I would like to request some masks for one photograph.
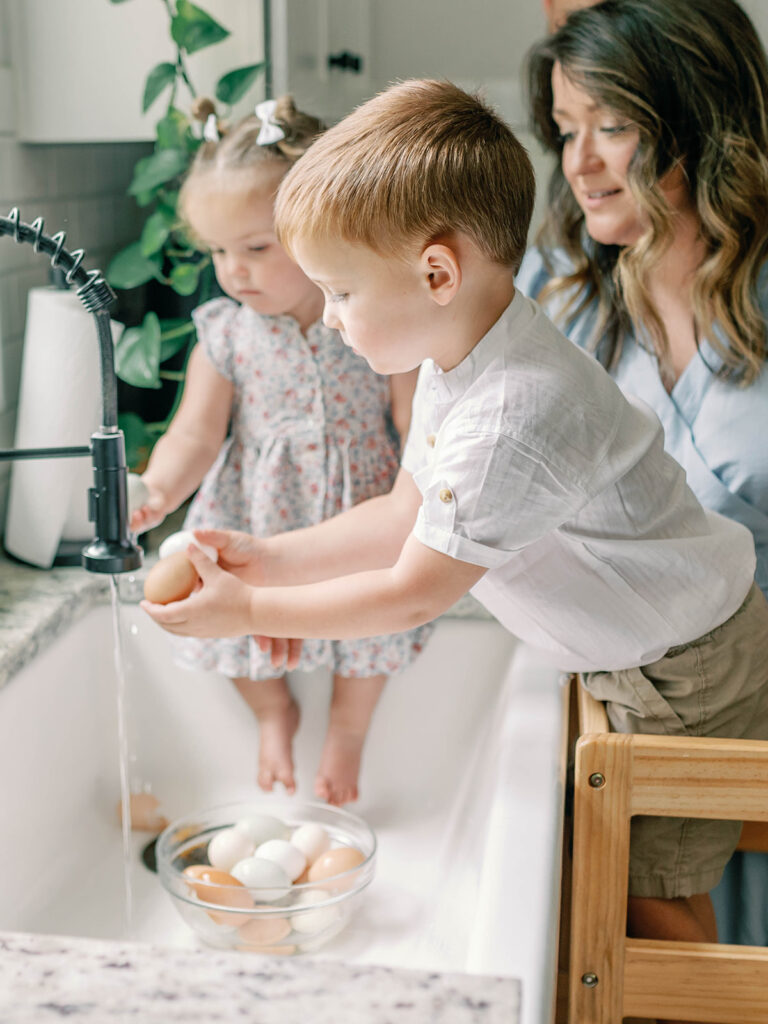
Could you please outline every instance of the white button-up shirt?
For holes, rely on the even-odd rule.
[[[662,427],[653,412],[641,402],[627,399],[599,364],[566,339],[533,301],[518,292],[500,319],[458,367],[444,373],[429,359],[421,367],[403,465],[412,475],[424,499],[413,532],[422,543],[455,558],[488,568],[472,592],[511,632],[545,652],[564,670],[611,670],[647,664],[661,657],[670,646],[692,641],[725,621],[743,602],[755,572],[754,544],[747,528],[702,508],[688,487],[681,467],[664,451]]]

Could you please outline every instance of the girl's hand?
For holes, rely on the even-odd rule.
[[[172,509],[168,508],[166,498],[162,492],[148,484],[144,477],[139,478],[143,486],[141,490],[141,504],[132,507],[129,481],[129,506],[130,510],[129,523],[130,530],[134,533],[143,533],[160,524]]]
[[[186,553],[203,583],[186,599],[164,605],[143,600],[140,606],[163,628],[176,635],[199,637],[238,637],[252,634],[254,630],[250,601],[253,588],[209,559],[196,545],[190,543]],[[203,533],[217,533],[220,531],[199,531]]]
[[[278,669],[283,668],[288,671],[294,669],[298,666],[304,640],[298,639],[292,639],[274,638],[256,635],[254,638],[263,653],[272,655],[270,659],[272,667]]]

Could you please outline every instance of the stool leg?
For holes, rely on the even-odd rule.
[[[593,734],[582,737],[576,745],[574,792],[574,823],[569,1000],[569,1021],[580,1024],[621,1024],[623,1007],[623,984],[628,882],[632,737],[624,734]]]

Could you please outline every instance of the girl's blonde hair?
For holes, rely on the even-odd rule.
[[[183,216],[189,193],[189,185],[212,171],[241,171],[262,166],[284,166],[285,171],[303,155],[324,128],[323,124],[316,118],[297,109],[291,96],[286,94],[276,99],[274,113],[270,120],[282,129],[285,138],[270,144],[259,144],[258,137],[263,124],[258,116],[252,115],[241,120],[228,130],[221,127],[221,138],[217,141],[204,141],[198,149],[181,188],[178,206]]]
[[[638,324],[647,331],[663,376],[669,365],[669,339],[648,291],[649,272],[673,241],[674,215],[659,185],[663,177],[676,166],[682,167],[698,217],[705,254],[693,281],[694,324],[698,336],[706,336],[725,361],[720,375],[747,384],[754,380],[766,359],[766,326],[757,301],[757,277],[768,255],[768,59],[751,21],[734,0],[608,0],[575,12],[555,34],[534,48],[527,61],[533,130],[545,147],[561,157],[563,144],[552,116],[552,69],[557,61],[568,78],[598,104],[636,125],[640,140],[628,169],[628,185],[649,226],[637,243],[623,248],[599,244],[587,236],[584,217],[559,166],[550,179],[548,213],[537,240],[545,251],[564,250],[573,268],[567,275],[554,276],[539,297],[564,294],[568,300],[561,315],[564,325],[594,301],[599,312],[592,344],[609,367],[619,358],[621,336]],[[726,337],[724,344],[714,331],[715,323]]]
[[[321,237],[361,243],[382,254],[401,256],[413,244],[458,231],[465,232],[490,259],[517,269],[524,253],[534,198],[534,176],[528,156],[509,128],[485,103],[448,82],[411,79],[393,86],[366,102],[321,136],[308,154],[282,180],[275,208],[275,221],[280,242],[290,252],[291,243],[300,237]]]

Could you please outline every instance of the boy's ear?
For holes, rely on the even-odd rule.
[[[420,261],[422,274],[429,291],[430,296],[438,305],[445,306],[455,297],[461,283],[462,277],[461,266],[457,255],[454,249],[443,243],[431,243],[423,250]]]

